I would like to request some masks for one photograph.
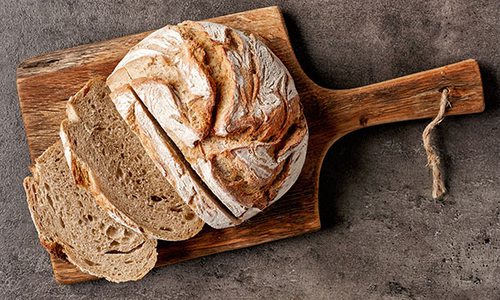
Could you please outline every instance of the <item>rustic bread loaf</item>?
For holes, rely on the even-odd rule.
[[[308,135],[307,126],[292,78],[280,60],[257,38],[222,25],[204,22],[185,22],[175,26],[168,26],[153,33],[131,49],[108,78],[107,82],[112,92],[111,97],[121,115],[140,137],[148,153],[166,174],[172,171],[164,167],[169,160],[180,161],[183,169],[193,169],[197,175],[190,181],[206,186],[210,192],[198,197],[186,197],[180,192],[181,197],[193,207],[199,202],[220,203],[212,206],[219,210],[224,205],[239,222],[226,222],[217,217],[217,224],[195,211],[210,225],[217,228],[231,226],[251,217],[281,197],[297,179],[305,159]],[[137,118],[136,106],[145,108],[144,117]],[[179,190],[178,178],[170,177],[171,183]]]
[[[29,208],[42,245],[55,255],[66,258],[84,272],[116,282],[141,279],[155,264],[157,256],[156,249],[156,241],[148,239],[144,235],[136,233],[115,221],[96,205],[92,195],[87,191],[76,186],[73,181],[64,157],[61,143],[57,142],[46,150],[36,161],[35,165],[32,169],[34,177],[26,177],[24,182]]]
[[[158,239],[174,241],[187,239],[198,233],[202,228],[204,223],[181,199],[174,188],[168,183],[146,153],[140,142],[117,112],[109,97],[109,90],[101,77],[92,80],[68,101],[67,111],[68,119],[62,122],[60,134],[67,162],[77,183],[89,189],[94,195],[99,205],[118,221],[136,231]]]

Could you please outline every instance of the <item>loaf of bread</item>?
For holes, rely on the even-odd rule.
[[[46,150],[36,161],[32,169],[33,177],[26,177],[24,182],[29,208],[42,245],[51,253],[62,258],[66,258],[84,272],[116,282],[141,279],[146,273],[154,267],[157,258],[156,247],[157,242],[133,231],[117,222],[97,206],[92,195],[87,191],[75,185],[65,160],[61,143],[57,142]]]
[[[204,222],[184,203],[175,190],[161,174],[145,151],[139,140],[118,113],[109,97],[109,91],[103,78],[97,78],[92,80],[68,101],[67,108],[68,119],[62,122],[60,134],[66,158],[76,183],[90,190],[94,195],[98,205],[119,222],[137,232],[153,238],[172,241],[188,239],[196,234],[202,229]]]
[[[179,194],[206,223],[217,229],[236,225],[260,212],[286,193],[298,177],[305,160],[308,137],[307,125],[293,80],[281,61],[256,37],[222,25],[205,22],[185,22],[175,26],[168,26],[151,34],[131,49],[106,80],[112,92],[111,97],[119,113],[139,137],[148,154]]]

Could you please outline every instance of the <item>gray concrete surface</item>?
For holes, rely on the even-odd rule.
[[[171,1],[1,1],[0,6],[0,185],[1,195],[0,218],[0,299],[99,299],[186,298],[219,299],[246,298],[266,299],[422,298],[491,299],[500,297],[500,115],[498,86],[500,55],[500,4],[496,0],[370,1],[332,0],[322,1]],[[321,180],[321,210],[324,229],[317,233],[238,251],[203,258],[154,271],[141,281],[118,285],[101,281],[69,286],[59,286],[53,281],[48,256],[38,244],[35,230],[30,218],[21,182],[28,173],[29,157],[16,93],[15,68],[21,60],[44,52],[157,28],[186,19],[200,19],[274,4],[280,5],[284,12],[294,47],[306,72],[320,84],[334,88],[348,88],[376,82],[470,58],[478,59],[481,65],[487,102],[486,112],[479,115],[447,118],[440,129],[450,192],[442,203],[430,200],[430,178],[420,140],[420,135],[427,121],[416,121],[369,128],[346,136],[333,147],[324,163]]]

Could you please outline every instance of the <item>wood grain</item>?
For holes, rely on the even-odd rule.
[[[484,111],[484,103],[481,79],[478,64],[473,60],[468,60],[451,65],[359,88],[344,90],[332,90],[320,87],[310,80],[301,69],[290,44],[282,15],[277,7],[269,7],[216,18],[209,20],[259,35],[284,63],[291,72],[300,95],[310,130],[310,141],[305,165],[297,182],[283,198],[266,211],[238,227],[218,230],[205,227],[202,232],[190,240],[181,242],[159,242],[157,266],[163,266],[186,260],[235,249],[247,247],[314,231],[320,228],[318,205],[319,173],[323,159],[331,144],[347,133],[364,127],[391,122],[433,117],[438,111],[441,88],[449,88],[452,107],[446,114],[466,114]],[[37,157],[58,138],[59,124],[65,114],[65,101],[83,86],[86,81],[96,75],[108,75],[131,46],[148,34],[142,33],[116,39],[45,54],[25,61],[18,68],[17,86],[31,157]],[[51,258],[55,277],[58,282],[67,284],[96,279],[81,272],[65,260]]]

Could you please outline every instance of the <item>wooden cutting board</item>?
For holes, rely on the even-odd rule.
[[[483,91],[478,64],[473,59],[392,80],[363,87],[345,90],[331,90],[318,86],[307,77],[301,68],[292,50],[282,15],[278,7],[269,7],[211,19],[209,20],[259,35],[283,62],[293,76],[302,101],[310,132],[309,146],[305,165],[297,182],[286,195],[269,209],[247,222],[237,227],[220,230],[215,230],[205,226],[201,233],[189,240],[180,242],[159,242],[157,267],[229,250],[247,247],[318,230],[320,226],[318,206],[318,190],[320,169],[324,157],[331,145],[345,134],[364,127],[385,123],[433,117],[437,114],[442,88],[450,89],[450,101],[452,106],[446,114],[451,115],[475,113],[484,111]],[[131,47],[149,33],[142,33],[106,41],[49,53],[29,59],[20,64],[17,71],[17,81],[18,93],[32,160],[36,157],[57,140],[60,121],[65,117],[65,101],[81,88],[87,80],[96,75],[108,75]],[[96,278],[83,273],[66,261],[51,257],[54,275],[58,283],[71,284]]]

